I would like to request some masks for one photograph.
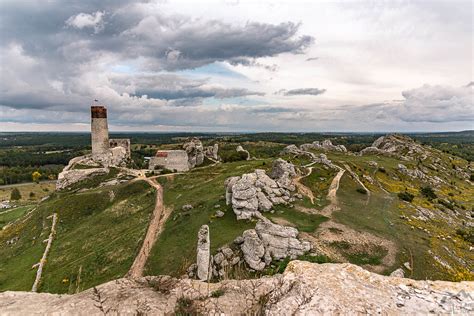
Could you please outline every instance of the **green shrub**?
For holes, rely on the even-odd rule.
[[[11,200],[20,200],[22,198],[21,195],[20,190],[19,192],[18,188],[13,188],[11,192],[10,199]]]
[[[366,195],[367,194],[367,190],[363,188],[357,188],[356,191],[362,194]]]
[[[402,200],[409,202],[412,202],[414,198],[414,195],[406,191],[404,192],[402,192],[398,193],[398,197]]]
[[[430,200],[437,198],[437,196],[433,189],[429,186],[425,186],[420,189],[421,194]]]
[[[456,230],[456,234],[466,241],[474,244],[474,228],[472,227],[464,229],[465,228],[460,228]]]
[[[216,290],[211,293],[211,297],[216,298],[220,297],[220,296],[224,295],[225,291],[224,293],[224,290],[220,289],[218,289]]]
[[[246,160],[247,158],[247,153],[245,152],[229,151],[225,151],[227,152],[222,152],[220,153],[220,157],[224,163],[227,162],[232,162]]]

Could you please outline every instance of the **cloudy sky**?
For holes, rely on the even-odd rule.
[[[473,81],[473,2],[457,0],[445,1],[426,0],[416,1],[254,1],[233,0],[205,1],[57,0],[0,0],[0,131],[89,131],[90,106],[95,98],[108,107],[110,130],[117,131],[438,131],[474,129]]]

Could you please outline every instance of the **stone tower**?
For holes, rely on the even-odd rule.
[[[93,158],[106,153],[109,151],[109,139],[107,119],[107,109],[103,106],[91,106],[91,126],[92,148],[92,154]]]

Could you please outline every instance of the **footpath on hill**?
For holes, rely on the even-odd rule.
[[[162,186],[153,180],[145,177],[139,177],[135,180],[144,180],[156,189],[156,200],[155,205],[147,231],[140,250],[135,259],[126,276],[133,278],[137,278],[143,276],[144,268],[150,254],[151,250],[162,230],[164,224],[169,216],[170,212],[165,209],[163,203],[163,190]]]

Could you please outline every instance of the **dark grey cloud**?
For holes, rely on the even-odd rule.
[[[195,19],[180,15],[165,15],[160,11],[151,9],[155,4],[145,1],[99,1],[85,0],[62,3],[55,1],[3,1],[0,13],[0,73],[2,80],[0,87],[0,105],[16,108],[53,109],[72,112],[77,111],[91,100],[97,98],[107,102],[119,112],[129,112],[139,104],[143,104],[143,114],[160,106],[193,105],[200,104],[202,99],[211,97],[219,99],[250,96],[263,96],[262,92],[249,90],[245,88],[211,84],[206,80],[187,80],[182,75],[173,77],[162,75],[170,71],[190,69],[221,61],[242,64],[251,67],[264,67],[273,71],[276,67],[257,64],[256,58],[287,53],[299,54],[314,41],[311,36],[298,36],[299,24],[292,23],[270,24],[249,22],[243,25],[234,25],[214,20]],[[118,64],[133,65],[132,69],[123,73],[119,79],[112,67]],[[149,76],[164,80],[159,83],[139,74],[148,72]]]
[[[318,95],[322,94],[326,92],[326,89],[312,88],[300,88],[302,89],[281,90],[276,93],[278,94],[282,94],[286,96],[303,95]]]
[[[119,93],[128,93],[140,97],[145,95],[149,98],[165,100],[207,98],[213,97],[219,99],[231,98],[249,96],[263,96],[264,93],[241,88],[227,88],[210,84],[205,80],[193,80],[174,74],[158,74],[156,75],[115,75],[110,78],[111,86]],[[189,104],[184,101],[183,104]]]

